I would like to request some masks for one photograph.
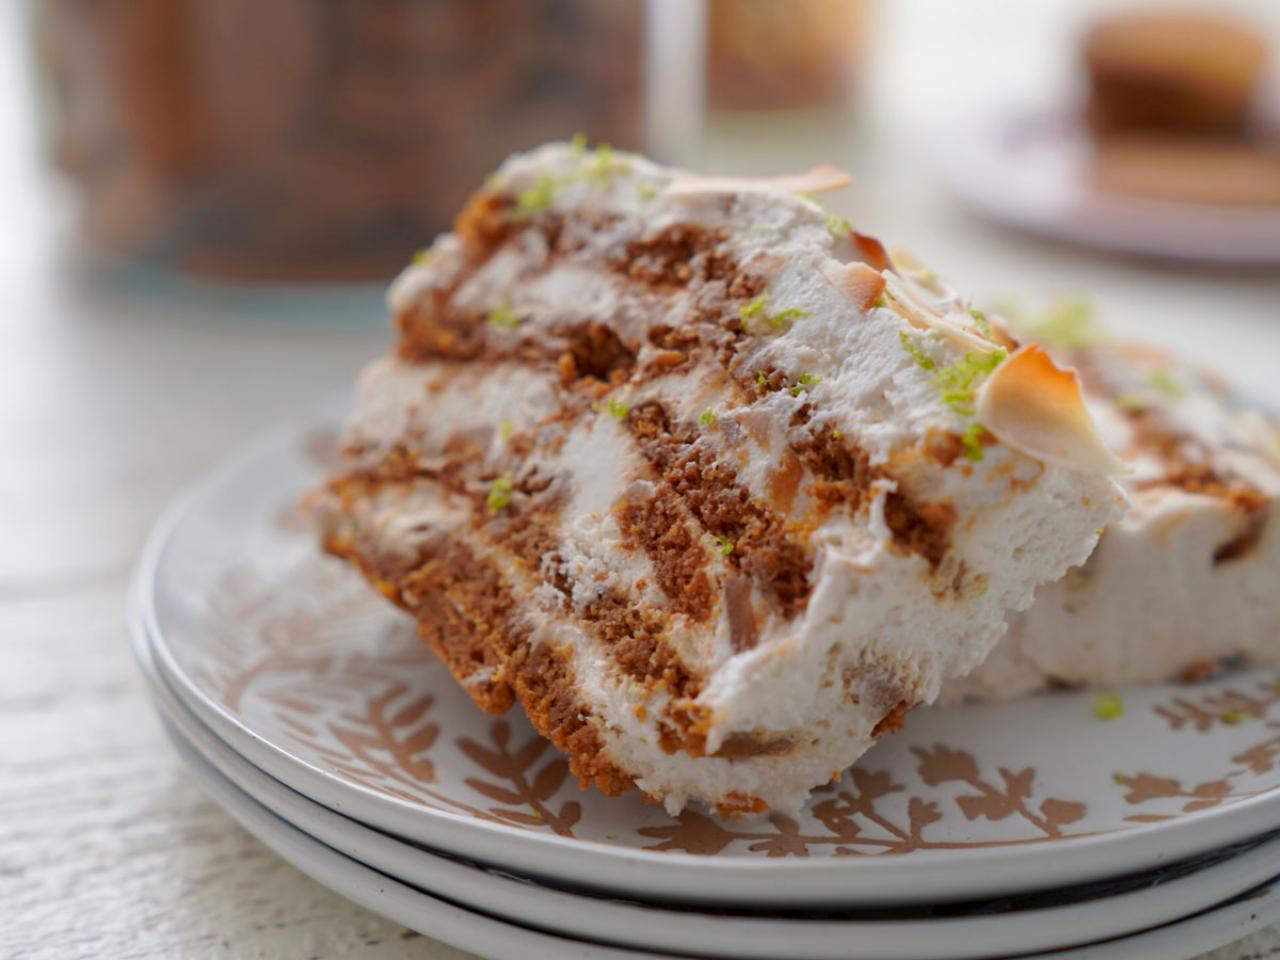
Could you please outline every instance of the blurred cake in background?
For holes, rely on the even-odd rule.
[[[1120,13],[1097,20],[1084,38],[1082,56],[1089,85],[1084,117],[1094,140],[1093,185],[1106,192],[1170,201],[1240,205],[1280,204],[1280,138],[1268,131],[1263,106],[1271,55],[1264,33],[1255,25],[1215,11],[1156,8],[1145,11]]]
[[[1083,53],[1090,86],[1087,114],[1090,126],[1098,135],[1156,133],[1184,136],[1240,137],[1246,133],[1268,56],[1267,43],[1253,25],[1213,12],[1185,12],[1156,8],[1149,11],[1118,14],[1097,21],[1085,37]]]

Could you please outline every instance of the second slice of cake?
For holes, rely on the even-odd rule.
[[[727,813],[798,809],[813,787],[837,776],[913,707],[934,700],[943,681],[979,664],[1002,634],[1007,610],[1027,607],[1035,588],[1088,557],[1100,528],[1118,516],[1124,497],[1107,475],[1117,467],[1094,433],[1074,379],[1033,347],[1008,355],[981,321],[931,277],[799,194],[844,185],[845,177],[827,167],[770,182],[705,178],[657,167],[640,157],[554,144],[508,160],[441,239],[398,279],[389,296],[400,337],[394,352],[364,372],[347,441],[348,468],[324,494],[325,542],[418,620],[421,633],[479,705],[494,712],[520,703],[536,728],[568,754],[575,773],[611,794],[636,786],[674,811],[696,799]]]

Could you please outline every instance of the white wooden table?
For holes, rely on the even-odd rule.
[[[65,195],[39,172],[32,145],[30,106],[12,3],[0,3],[0,421],[0,957],[45,958],[454,958],[464,956],[354,906],[302,876],[243,832],[192,785],[153,717],[129,655],[123,612],[127,576],[149,524],[167,500],[260,426],[336,390],[386,339],[375,301],[337,327],[321,316],[308,323],[263,320],[257,304],[165,301],[86,283],[65,254],[70,218]],[[875,141],[851,162],[862,184],[845,207],[876,232],[915,238],[922,253],[975,294],[1062,289],[1089,291],[1119,327],[1156,336],[1233,370],[1246,388],[1280,402],[1280,280],[1136,268],[1036,245],[976,223],[944,202],[926,171],[929,119],[939,106],[903,78],[924,63],[939,76],[973,67],[975,21],[989,31],[1027,30],[1027,50],[995,63],[947,109],[1025,75],[1059,28],[1012,11],[1031,6],[1061,13],[1062,4],[906,2],[884,11],[883,42],[900,54],[883,62],[869,82],[881,108],[857,135]],[[791,137],[754,165],[773,165],[846,150],[845,145]],[[1280,957],[1280,932],[1270,931],[1220,957]],[[722,131],[708,152],[727,166],[747,167],[730,131]]]

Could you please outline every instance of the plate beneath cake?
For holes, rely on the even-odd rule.
[[[159,666],[186,707],[243,758],[323,806],[398,836],[508,871],[653,901],[811,907],[944,902],[1056,887],[1141,871],[1280,827],[1280,673],[1272,667],[1239,672],[1196,686],[1165,685],[1124,691],[1125,715],[1108,723],[1095,718],[1093,692],[1060,693],[1009,703],[916,711],[902,733],[885,739],[839,782],[819,790],[802,815],[729,823],[694,808],[674,818],[634,794],[616,799],[578,789],[564,761],[516,712],[497,718],[481,712],[414,636],[412,622],[370,591],[353,571],[321,555],[296,503],[328,469],[343,401],[274,431],[213,475],[159,523],[137,572],[133,617],[152,639]]]
[[[959,960],[1043,951],[1127,935],[1184,918],[1249,891],[1271,879],[1277,868],[1280,837],[1258,838],[1141,874],[1047,892],[935,907],[920,906],[827,911],[751,912],[686,907],[662,908],[649,904],[590,896],[574,889],[557,888],[446,857],[378,831],[326,809],[260,771],[206,729],[176,698],[153,664],[150,639],[139,629],[135,634],[135,652],[149,680],[153,701],[179,747],[189,749],[247,796],[314,839],[382,873],[461,906],[552,933],[611,945],[729,958],[834,958],[873,957],[877,960]]]
[[[322,843],[261,805],[203,760],[199,754],[174,733],[174,741],[198,783],[243,827],[304,873],[338,893],[409,928],[491,960],[522,960],[530,956],[552,956],[566,960],[667,960],[684,954],[605,946],[534,929],[466,909],[378,871]],[[1154,929],[1092,945],[1036,954],[1037,960],[1188,960],[1262,930],[1280,916],[1280,877],[1189,918]]]

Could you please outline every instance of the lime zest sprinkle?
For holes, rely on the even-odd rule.
[[[645,183],[637,184],[636,192],[639,199],[643,202],[649,202],[655,199],[658,195],[658,190],[655,186]]]
[[[715,542],[717,546],[717,551],[721,556],[726,557],[730,556],[734,551],[734,544],[727,536],[721,535],[712,535],[712,538]]]
[[[985,428],[978,422],[972,422],[966,426],[961,435],[961,441],[964,453],[967,459],[972,462],[979,462],[983,460],[985,455],[983,441],[986,434]]]
[[[613,148],[607,144],[601,144],[592,153],[590,157],[583,166],[583,174],[587,179],[595,181],[599,186],[607,186],[613,177],[626,169],[626,164],[614,156]]]
[[[504,419],[501,423],[499,429],[500,438],[505,441],[511,437],[514,431],[514,425],[511,419]]]
[[[801,375],[798,379],[797,383],[791,388],[791,395],[797,397],[803,392],[813,388],[821,383],[821,377],[811,374],[806,373]]]
[[[1147,376],[1147,384],[1170,400],[1177,401],[1184,399],[1187,394],[1186,390],[1166,369],[1155,369]]]
[[[872,304],[873,308],[883,308],[887,306],[887,301],[884,295],[882,294],[875,299]]]
[[[979,309],[970,307],[968,312],[974,322],[974,326],[982,335],[988,339],[992,339],[992,329],[988,319],[983,311]]]
[[[615,399],[611,399],[606,403],[607,412],[618,420],[624,420],[630,411],[630,406],[622,401]]]
[[[837,441],[843,439],[843,432],[838,429],[833,429],[831,432],[831,437]]]
[[[521,319],[509,304],[503,304],[493,309],[489,314],[488,321],[491,325],[509,329],[513,329],[520,324]]]
[[[1104,691],[1097,694],[1094,706],[1094,715],[1097,719],[1107,722],[1113,721],[1121,717],[1124,712],[1124,701],[1120,694],[1112,691]]]
[[[557,191],[561,185],[560,181],[549,173],[543,172],[536,179],[534,185],[520,192],[517,196],[517,205],[511,216],[516,219],[527,218],[550,209]]]
[[[414,253],[412,259],[412,265],[422,267],[427,263],[431,255],[430,248],[422,248]]]
[[[514,482],[512,477],[509,473],[505,473],[494,480],[486,500],[488,510],[491,515],[496,514],[507,507],[511,502],[514,491]]]
[[[712,408],[708,407],[699,417],[699,422],[702,427],[708,428],[714,425],[717,421],[717,417]]]
[[[918,366],[927,371],[934,371],[938,368],[936,363],[914,340],[907,331],[903,330],[899,332],[899,338],[903,347],[914,360]]]
[[[776,329],[780,329],[794,320],[809,316],[808,312],[801,309],[792,307],[783,310],[769,318],[772,326]]]
[[[767,295],[760,295],[739,308],[739,315],[745,329],[750,325],[750,321],[757,317],[761,317],[768,320],[769,324],[775,329],[782,329],[792,321],[809,315],[807,311],[794,307],[786,308],[772,315],[767,312]]]
[[[1126,785],[1128,782],[1128,778],[1122,773],[1117,772],[1113,774],[1113,781],[1119,785]]]
[[[1225,725],[1237,725],[1246,721],[1250,718],[1249,714],[1243,711],[1236,709],[1230,709],[1223,711],[1219,718]]]
[[[1093,306],[1085,299],[1078,297],[1069,297],[1060,299],[1049,306],[1042,319],[1026,324],[1024,329],[1028,336],[1051,346],[1069,350],[1090,346],[1104,339],[1097,323]]]
[[[769,384],[769,379],[763,371],[759,371],[757,377],[756,382],[759,387],[768,388]]]
[[[577,156],[581,156],[585,155],[587,149],[588,141],[586,134],[582,131],[578,131],[573,134],[570,141],[570,149],[573,154]]]
[[[974,416],[974,393],[978,381],[995,370],[1009,355],[1002,347],[987,353],[967,352],[960,360],[936,370],[931,382],[938,391],[942,402],[956,413],[969,417]]]
[[[755,298],[745,305],[739,308],[739,316],[745,322],[764,312],[766,301],[766,297],[762,295]]]
[[[1145,399],[1136,393],[1126,393],[1116,396],[1114,402],[1121,409],[1130,413],[1140,413],[1146,410],[1148,405]]]
[[[828,212],[825,215],[826,228],[833,239],[838,240],[846,238],[854,231],[851,222],[844,217],[834,213]]]

